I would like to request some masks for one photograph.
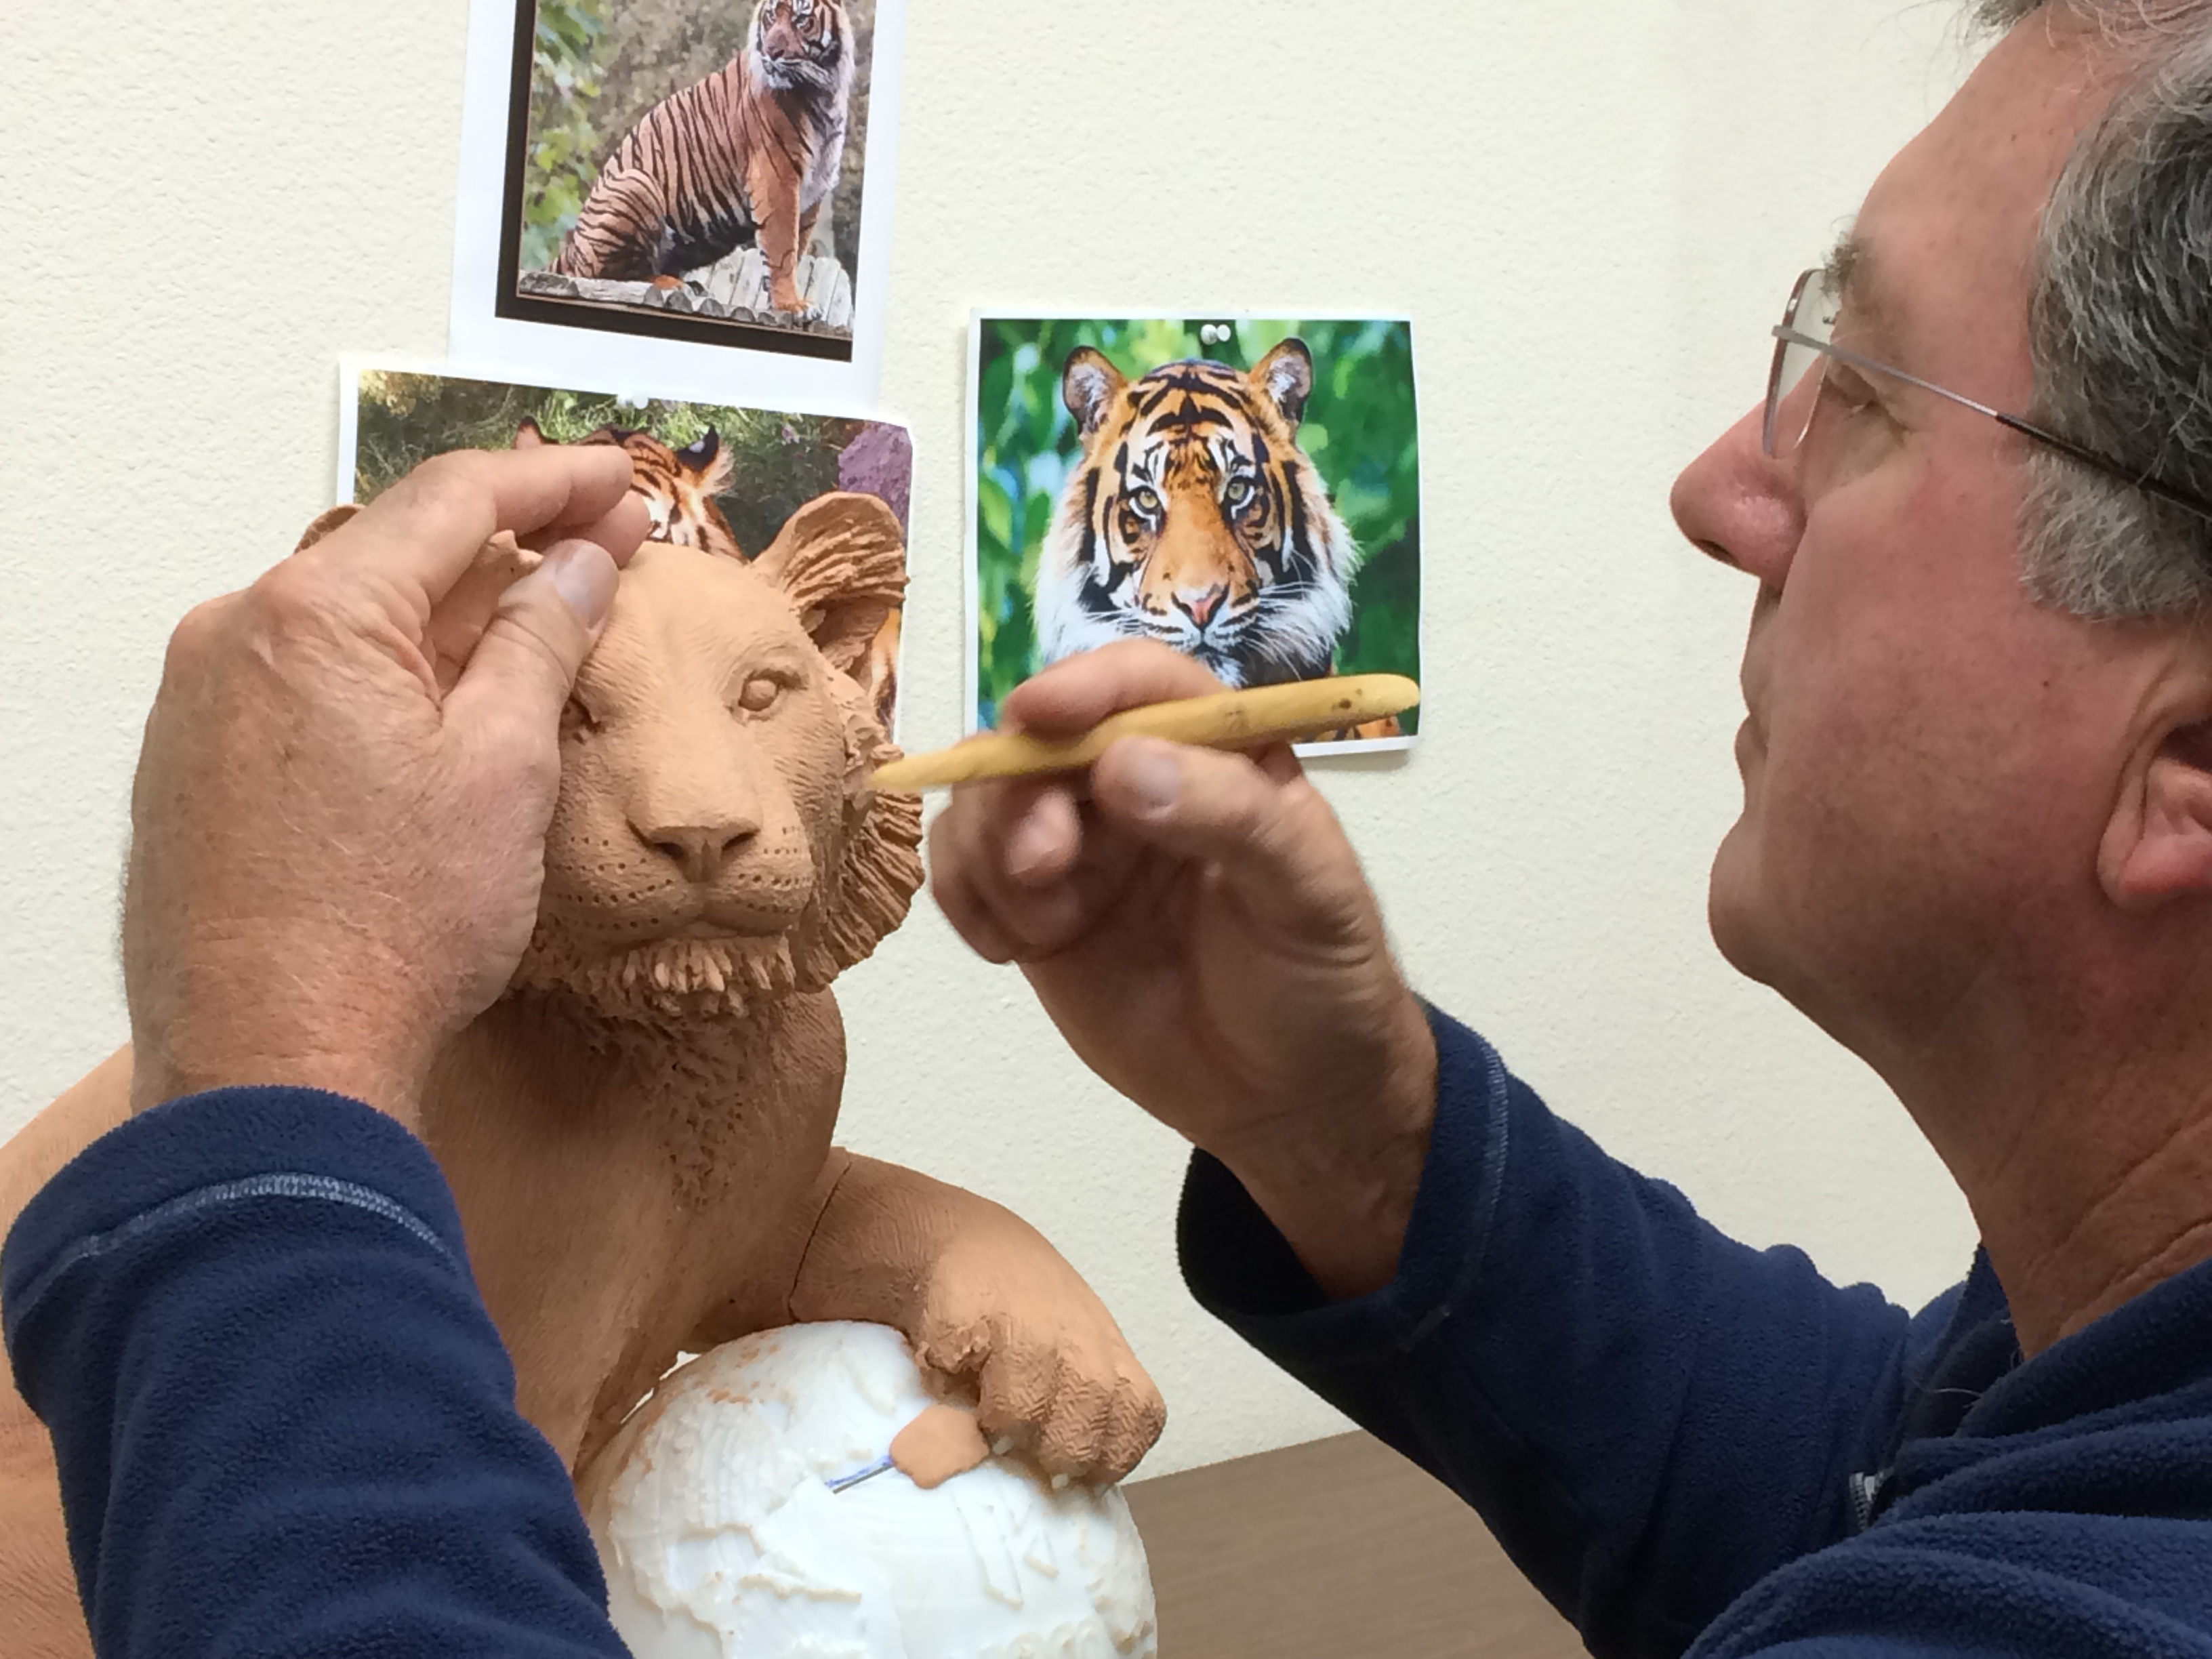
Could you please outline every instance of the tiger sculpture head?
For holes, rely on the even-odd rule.
[[[843,93],[850,85],[855,67],[852,33],[841,0],[761,0],[753,13],[746,46],[762,84],[778,92],[801,88],[814,91]]]
[[[1316,678],[1330,673],[1336,644],[1351,623],[1350,585],[1359,552],[1296,437],[1314,376],[1310,353],[1295,337],[1270,350],[1248,374],[1209,359],[1172,362],[1129,381],[1097,349],[1078,348],[1063,366],[1061,394],[1082,437],[1083,453],[1061,495],[1037,578],[1035,612],[1045,662],[1123,638],[1155,638],[1198,659],[1231,688]]]
[[[745,556],[714,498],[732,488],[734,459],[711,428],[693,443],[678,451],[645,432],[610,425],[595,430],[580,442],[620,446],[630,455],[633,471],[632,490],[644,500],[650,519],[649,540],[666,542],[738,559]],[[534,421],[526,417],[518,428],[514,447],[525,449],[549,443]]]
[[[562,998],[603,1018],[653,1026],[743,1018],[782,997],[823,989],[900,923],[921,879],[920,798],[870,790],[872,770],[896,756],[856,672],[906,583],[902,534],[889,508],[872,495],[832,492],[800,507],[768,550],[750,563],[711,556],[690,547],[647,543],[623,574],[605,629],[579,674],[562,725],[562,781],[550,830],[538,927],[514,979],[517,989]]]

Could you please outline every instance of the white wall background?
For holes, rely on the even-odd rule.
[[[1706,860],[1740,799],[1729,741],[1741,713],[1734,677],[1751,586],[1687,550],[1664,510],[1672,474],[1758,394],[1769,325],[1794,273],[1820,253],[1883,161],[1944,99],[1969,60],[1946,0],[1592,0],[1556,6],[1425,0],[1374,9],[1328,0],[916,0],[909,27],[884,406],[912,423],[920,454],[904,710],[913,746],[959,732],[963,375],[970,307],[1412,313],[1421,381],[1430,611],[1424,740],[1409,765],[1346,763],[1327,775],[1420,987],[1484,1029],[1554,1104],[1747,1239],[1802,1243],[1829,1273],[1919,1300],[1962,1272],[1973,1233],[1945,1176],[1869,1073],[1717,958],[1702,920]],[[258,0],[85,0],[14,9],[0,134],[7,292],[0,335],[0,1135],[11,1132],[125,1036],[113,934],[129,776],[168,627],[192,601],[249,580],[331,497],[340,351],[435,358],[445,349],[465,0],[270,6]],[[843,992],[854,1051],[845,1138],[1012,1202],[1046,1229],[1098,1286],[1166,1391],[1173,1419],[1150,1473],[1331,1432],[1341,1425],[1196,1312],[1177,1279],[1170,1242],[1179,1146],[1073,1064],[1014,975],[969,958],[927,904]]]

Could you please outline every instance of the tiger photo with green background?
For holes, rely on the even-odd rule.
[[[1401,320],[978,319],[972,340],[971,730],[992,726],[1006,692],[1052,661],[1123,638],[1155,639],[1195,658],[1232,688],[1370,672],[1419,677],[1421,590],[1418,434],[1410,324]],[[1417,731],[1416,712],[1340,736],[1397,744]]]

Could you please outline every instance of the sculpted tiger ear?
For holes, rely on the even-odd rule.
[[[1252,370],[1249,377],[1252,386],[1276,409],[1293,433],[1301,423],[1314,379],[1311,354],[1303,341],[1292,336],[1269,351]]]
[[[329,509],[316,517],[304,530],[293,551],[296,553],[306,550],[339,528],[362,510],[359,503],[342,503]]]
[[[907,580],[902,535],[896,515],[876,496],[852,492],[831,492],[805,504],[792,515],[770,546],[752,563],[755,572],[781,590],[825,658],[840,672],[859,679],[867,651],[903,593]]]
[[[533,418],[525,417],[518,426],[513,445],[515,450],[526,450],[546,446],[549,441]]]
[[[1090,347],[1080,347],[1070,355],[1064,367],[1061,382],[1063,401],[1085,439],[1096,433],[1107,417],[1114,401],[1127,383],[1125,378],[1103,354]]]

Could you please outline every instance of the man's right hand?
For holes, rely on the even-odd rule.
[[[1436,1087],[1437,1051],[1424,1014],[1392,960],[1377,907],[1335,816],[1285,745],[1251,756],[1127,738],[1107,751],[1087,776],[963,785],[932,827],[932,890],[957,931],[988,960],[1018,962],[1078,1055],[1110,1085],[1227,1165],[1266,1211],[1327,1293],[1342,1298],[1379,1288],[1392,1277],[1425,1155]],[[1132,641],[1063,661],[1010,693],[1001,710],[1007,727],[1048,734],[1076,732],[1125,708],[1221,690],[1202,666],[1161,645]]]

